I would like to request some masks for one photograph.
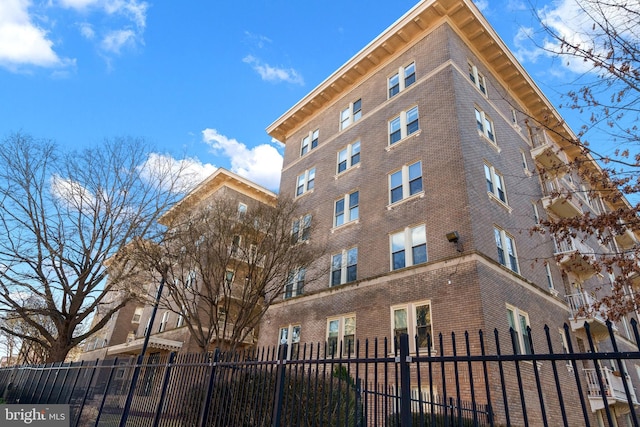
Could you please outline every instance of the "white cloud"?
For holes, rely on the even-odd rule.
[[[251,55],[249,55],[242,59],[245,63],[250,64],[255,71],[260,75],[263,80],[273,82],[286,82],[299,85],[304,85],[304,81],[301,75],[295,70],[291,68],[287,69],[283,68],[273,67],[263,62]]]
[[[52,176],[50,182],[52,195],[59,201],[66,204],[70,208],[78,211],[89,210],[96,205],[96,201],[95,195],[91,193],[88,189],[78,182],[64,178],[56,174]]]
[[[151,153],[143,164],[138,167],[144,177],[148,180],[161,180],[166,181],[167,185],[172,185],[172,188],[165,188],[167,191],[171,190],[175,192],[188,192],[213,173],[218,167],[208,163],[203,164],[200,160],[194,158],[176,159],[169,155],[157,153]],[[166,180],[166,176],[174,177],[177,173],[178,179],[175,184]]]
[[[101,48],[105,51],[110,53],[119,54],[122,48],[126,46],[134,46],[136,42],[136,33],[131,30],[115,30],[111,31],[105,35],[101,42]]]
[[[279,186],[281,169],[282,170],[283,158],[276,148],[268,144],[262,144],[252,148],[248,148],[245,144],[220,134],[216,129],[208,128],[202,131],[203,141],[210,145],[215,152],[220,151],[231,160],[231,170],[236,173],[261,185],[267,188],[277,190]]]
[[[90,23],[84,22],[85,23],[81,23],[78,25],[81,34],[85,39],[92,40],[94,39],[96,35],[92,25]]]

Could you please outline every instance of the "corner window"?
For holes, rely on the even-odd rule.
[[[326,348],[327,352],[326,356],[336,356],[352,354],[355,352],[356,315],[346,315],[329,319],[327,321],[327,344]]]
[[[478,72],[478,70],[476,66],[469,62],[468,67],[469,77],[472,82],[485,96],[487,95],[485,78],[482,74]]]
[[[337,161],[337,172],[338,174],[354,166],[360,162],[360,141],[357,141],[343,149],[338,152]]]
[[[334,226],[337,227],[344,224],[359,219],[359,191],[354,191],[335,202],[334,217]]]
[[[483,111],[476,107],[475,110],[476,122],[477,128],[479,133],[488,139],[495,144],[495,139],[493,121]]]
[[[402,334],[408,334],[410,351],[415,352],[416,344],[417,339],[417,347],[421,349],[427,349],[430,345],[433,349],[433,336],[431,316],[431,309],[429,300],[401,305],[391,307],[392,327],[394,342],[394,347]]]
[[[292,244],[309,240],[311,226],[312,214],[308,214],[300,218],[295,219],[292,224],[291,240]]]
[[[391,269],[395,270],[410,266],[427,262],[426,232],[425,225],[421,225],[416,227],[408,227],[401,231],[390,236],[391,252]]]
[[[302,294],[303,293],[306,270],[303,268],[301,268],[296,270],[289,273],[285,286],[284,291],[284,299],[291,298]]]
[[[423,191],[422,176],[422,169],[421,162],[419,161],[407,166],[403,166],[402,169],[395,172],[389,175],[389,179],[390,205],[401,200],[422,192]]]
[[[357,122],[361,118],[362,114],[362,103],[360,98],[358,100],[350,104],[348,107],[341,111],[340,118],[340,130],[344,129],[353,123]]]
[[[332,256],[331,271],[331,281],[330,286],[335,286],[346,283],[355,281],[357,278],[357,264],[358,250],[356,246],[355,248],[344,250],[340,253]]]
[[[519,272],[516,253],[515,240],[503,230],[496,227],[494,230],[494,235],[496,243],[499,263],[517,273]]]
[[[416,78],[415,75],[415,63],[411,63],[405,67],[399,67],[398,72],[388,78],[388,97],[390,98],[394,96],[414,83]]]
[[[405,111],[401,112],[399,116],[396,117],[389,122],[389,145],[392,145],[419,130],[419,121],[418,108],[417,106]]]
[[[309,151],[317,147],[319,138],[319,129],[310,132],[307,136],[303,137],[301,144],[301,156],[305,155]]]
[[[297,177],[296,196],[300,196],[305,193],[312,190],[314,188],[315,176],[315,167],[306,171],[302,174]]]
[[[287,344],[287,359],[296,358],[298,354],[299,348],[300,339],[301,327],[300,325],[290,325],[286,327],[280,328],[279,339],[279,345]]]
[[[502,175],[492,166],[485,163],[484,165],[485,179],[487,188],[487,192],[506,204],[507,202],[505,190],[504,179]]]
[[[531,354],[532,352],[529,337],[529,319],[528,314],[515,307],[507,305],[507,316],[509,327],[514,331],[515,337],[515,346],[514,350],[515,354]]]

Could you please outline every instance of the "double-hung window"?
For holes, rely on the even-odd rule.
[[[344,129],[353,123],[357,122],[361,118],[362,114],[362,102],[360,98],[356,101],[350,103],[348,107],[342,110],[340,116],[340,130]]]
[[[287,344],[287,359],[293,358],[297,357],[299,349],[301,326],[299,325],[291,325],[284,327],[280,328],[279,337],[279,345]]]
[[[399,170],[389,175],[390,203],[392,204],[401,200],[422,192],[423,191],[422,176],[422,169],[421,160],[412,164],[403,166],[401,170]]]
[[[502,175],[492,166],[485,163],[484,166],[485,177],[487,188],[488,193],[494,196],[502,202],[506,204],[507,202],[505,190],[504,179]]]
[[[309,151],[317,147],[319,138],[319,129],[310,132],[307,136],[303,137],[301,144],[301,156],[305,155]]]
[[[350,282],[355,281],[357,277],[357,263],[358,251],[357,246],[332,256],[331,271],[331,287]]]
[[[294,243],[301,242],[309,240],[310,232],[311,228],[312,214],[307,214],[302,217],[295,219],[292,223],[291,242]]]
[[[418,108],[417,106],[405,111],[401,112],[400,115],[389,121],[389,145],[392,145],[419,130],[419,121]]]
[[[433,336],[431,316],[431,305],[429,301],[420,301],[391,307],[392,325],[394,344],[399,338],[401,334],[409,334],[409,343],[411,351],[415,351],[417,339],[417,347],[424,350],[430,346],[433,347]]]
[[[494,229],[494,235],[496,243],[499,263],[507,267],[517,273],[519,272],[514,238],[503,230],[496,227]]]
[[[482,74],[478,72],[478,70],[476,66],[469,62],[468,65],[468,70],[470,79],[475,86],[486,96],[487,95],[485,78]]]
[[[161,319],[159,327],[158,332],[162,332],[165,330],[168,323],[169,313],[169,311],[165,311]]]
[[[337,356],[351,354],[355,353],[355,347],[356,318],[355,314],[351,314],[327,319],[327,356]]]
[[[507,305],[507,317],[509,326],[514,332],[514,347],[515,354],[532,354],[529,336],[529,318],[527,313],[513,306]]]
[[[300,196],[305,193],[309,191],[313,190],[314,186],[316,168],[311,169],[307,170],[302,174],[297,177],[296,196]]]
[[[304,284],[306,271],[304,268],[300,268],[290,272],[288,276],[284,291],[284,299],[291,298],[302,294],[304,289]]]
[[[144,307],[136,307],[131,322],[134,323],[139,323],[143,313],[144,309]]]
[[[344,224],[359,219],[359,191],[355,191],[346,195],[335,202],[334,217],[334,226],[337,227]]]
[[[426,231],[425,224],[414,227],[408,227],[401,231],[390,236],[391,252],[391,269],[395,270],[410,266],[427,262]]]
[[[228,288],[232,286],[234,280],[235,274],[236,273],[232,270],[226,270],[225,275],[225,286]]]
[[[415,63],[411,63],[405,67],[399,67],[398,72],[388,78],[388,94],[389,98],[394,96],[415,82],[416,77],[415,74]]]
[[[485,114],[485,112],[477,107],[475,107],[475,112],[476,122],[477,128],[479,133],[488,139],[495,144],[494,126],[492,121],[489,116]]]
[[[337,172],[338,174],[354,166],[360,162],[360,141],[357,141],[338,152],[337,167]]]

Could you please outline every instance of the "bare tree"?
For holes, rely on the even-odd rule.
[[[153,168],[143,166],[148,160],[148,147],[141,139],[121,138],[103,141],[99,146],[76,152],[60,152],[54,143],[46,140],[38,140],[28,135],[17,133],[4,138],[0,155],[0,283],[0,311],[22,322],[37,333],[14,330],[2,325],[0,329],[21,339],[23,343],[34,343],[47,351],[46,362],[62,361],[70,350],[102,328],[113,314],[140,292],[139,284],[128,280],[134,267],[112,269],[107,283],[107,261],[120,252],[133,238],[148,238],[158,234],[157,219],[179,195],[175,192],[178,172],[167,165],[156,164]],[[91,314],[102,304],[106,296],[115,291],[123,294],[119,304],[112,305],[101,320],[89,326]],[[38,300],[38,305],[24,304],[28,300]]]
[[[313,280],[321,273],[306,270],[314,260],[322,256],[323,250],[308,240],[310,223],[298,218],[296,204],[281,198],[271,204],[255,202],[239,213],[237,198],[227,195],[218,195],[185,212],[178,213],[166,224],[169,230],[160,245],[152,245],[147,242],[141,243],[140,250],[148,259],[147,263],[165,280],[165,290],[159,306],[181,316],[193,339],[204,353],[213,346],[233,350],[244,344],[253,344],[254,331],[263,315],[273,301],[282,297],[285,287],[301,284],[301,275],[306,275],[306,282]],[[292,234],[292,223],[302,224],[299,233]]]

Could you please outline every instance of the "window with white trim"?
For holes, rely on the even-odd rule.
[[[348,107],[341,111],[340,118],[340,130],[344,129],[353,123],[357,122],[361,118],[362,114],[362,103],[360,98],[356,101],[350,103]]]
[[[486,96],[487,94],[486,86],[486,82],[484,76],[480,73],[478,71],[477,67],[470,62],[468,64],[468,70],[470,79],[475,86]]]
[[[495,139],[494,128],[493,122],[489,116],[483,111],[477,107],[475,107],[475,113],[476,121],[478,132],[493,143],[496,143]]]
[[[350,144],[344,149],[339,151],[337,155],[337,173],[339,174],[344,171],[354,166],[360,162],[360,141],[357,141],[352,144]]]
[[[555,290],[551,269],[549,263],[545,263],[545,270],[547,281],[549,291],[556,292],[557,295],[557,291]]]
[[[319,129],[315,129],[317,130],[310,131],[308,135],[302,138],[301,147],[301,157],[307,153],[313,149],[317,147],[319,138]]]
[[[293,271],[289,272],[286,283],[284,289],[284,294],[283,298],[286,299],[294,297],[303,294],[305,277],[306,273],[306,269],[300,268]]]
[[[188,272],[187,276],[184,281],[184,285],[186,290],[192,289],[195,287],[197,278],[197,274],[195,270],[192,270]]]
[[[419,122],[418,107],[416,106],[408,110],[401,112],[400,115],[389,121],[389,145],[392,145],[419,130]]]
[[[390,191],[389,200],[390,204],[394,203],[419,193],[423,192],[422,175],[422,169],[421,160],[410,165],[405,165],[399,170],[389,175],[389,187]]]
[[[178,315],[176,323],[176,328],[178,328],[183,327],[186,314],[186,309],[183,304],[180,312]]]
[[[136,307],[131,321],[133,323],[139,323],[143,312],[144,311],[144,307]]]
[[[513,237],[500,228],[494,227],[494,234],[497,250],[499,263],[507,267],[517,273],[519,272],[517,260],[517,255],[515,245],[515,241]]]
[[[327,356],[339,356],[355,353],[356,314],[351,314],[327,319]]]
[[[299,242],[303,242],[309,240],[311,226],[312,214],[307,214],[302,217],[295,219],[292,224],[291,240],[293,244]]]
[[[225,275],[225,281],[224,279],[225,286],[230,287],[231,287],[234,281],[235,273],[233,270],[226,270]]]
[[[166,328],[168,321],[169,315],[169,311],[165,311],[163,314],[163,315],[160,322],[158,332],[163,332]]]
[[[307,170],[302,174],[297,177],[296,193],[296,197],[301,195],[307,192],[312,190],[314,187],[315,176],[316,168],[311,169]]]
[[[247,205],[243,203],[238,203],[237,212],[238,214],[238,218],[242,219],[245,215],[247,211]],[[201,237],[203,237],[202,235]]]
[[[335,200],[334,219],[334,226],[337,227],[349,222],[359,219],[359,191],[354,191],[353,193],[347,194],[342,198],[336,201]]]
[[[357,266],[358,250],[356,246],[347,250],[343,250],[341,253],[332,255],[331,272],[331,281],[330,286],[334,286],[355,281],[357,277]]]
[[[416,77],[415,74],[415,63],[414,62],[404,67],[399,67],[398,72],[388,78],[388,97],[390,98],[394,96],[408,87],[415,82]]]
[[[486,163],[484,165],[485,179],[488,193],[489,193],[507,205],[507,203],[505,188],[503,175],[497,171],[494,167]]]
[[[392,331],[395,345],[401,335],[406,333],[409,337],[409,347],[411,352],[415,352],[416,346],[416,336],[419,349],[427,349],[430,343],[433,349],[433,336],[430,301],[420,301],[391,307]]]
[[[279,335],[279,345],[287,344],[287,351],[286,358],[289,359],[297,357],[299,349],[301,326],[299,325],[288,325],[288,326],[280,328]]]
[[[532,173],[531,172],[528,166],[527,158],[526,154],[524,150],[520,150],[521,158],[521,159],[523,170],[526,175],[530,175]]]
[[[426,231],[425,224],[414,227],[408,227],[401,231],[390,236],[391,256],[391,269],[395,270],[410,266],[427,262]]]
[[[532,202],[533,213],[533,217],[535,224],[540,224],[540,217],[538,209],[537,202],[535,201]]]
[[[242,238],[240,235],[233,235],[230,250],[230,256],[234,257],[237,256],[239,251]]]
[[[509,327],[515,332],[515,354],[531,354],[532,352],[529,337],[529,326],[530,326],[528,314],[514,306],[507,305],[507,316]]]

